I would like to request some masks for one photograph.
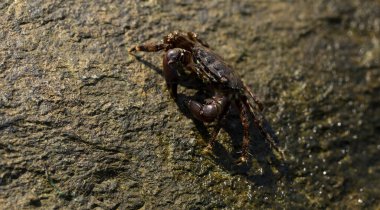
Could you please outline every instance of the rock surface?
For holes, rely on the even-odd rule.
[[[144,1],[132,0],[119,1],[49,0],[22,1],[2,0],[0,7],[0,208],[7,209],[31,208],[106,209],[207,209],[215,208],[242,209],[284,208],[288,209],[363,208],[375,209],[380,207],[380,114],[380,1],[341,0],[323,1],[232,1],[206,1],[201,4],[189,0],[181,1],[157,0]],[[234,162],[239,153],[242,130],[237,113],[232,111],[219,137],[219,143],[213,155],[202,154],[208,131],[185,116],[170,98],[161,75],[161,53],[140,54],[137,59],[126,52],[128,48],[138,43],[156,40],[176,29],[198,32],[238,73],[266,105],[265,114],[280,139],[279,147],[285,151],[285,160],[281,160],[258,135],[252,134],[251,160],[247,167],[238,167]]]

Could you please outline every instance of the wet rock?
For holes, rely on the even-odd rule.
[[[380,4],[375,1],[342,0],[305,2],[301,1],[208,1],[201,4],[190,1],[59,1],[5,1],[0,2],[0,141],[0,202],[5,209],[15,208],[126,209],[186,209],[231,208],[241,209],[286,208],[375,208],[380,205],[379,135],[380,125],[379,95],[380,83]],[[209,155],[202,153],[210,130],[188,118],[180,107],[170,98],[161,75],[161,53],[128,55],[127,49],[135,44],[160,39],[169,32],[178,29],[198,32],[236,71],[265,104],[265,115],[280,139],[279,145],[285,152],[285,161],[273,151],[258,134],[251,134],[251,160],[248,166],[238,167],[235,162],[241,147],[242,129],[237,111],[232,110],[223,126],[214,154]],[[192,92],[181,87],[184,93]]]

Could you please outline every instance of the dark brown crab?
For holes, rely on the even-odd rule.
[[[136,46],[129,49],[129,52],[139,51],[154,52],[164,50],[163,61],[163,73],[169,90],[172,97],[177,101],[177,87],[180,82],[180,77],[196,77],[202,80],[204,88],[213,96],[202,103],[188,98],[184,100],[185,104],[195,118],[201,121],[206,122],[217,121],[213,134],[206,149],[211,152],[217,136],[221,128],[221,121],[225,116],[232,102],[236,104],[239,109],[244,135],[243,134],[242,153],[238,163],[244,163],[248,161],[249,135],[249,114],[251,115],[255,126],[270,145],[273,148],[281,154],[271,135],[263,126],[263,117],[261,113],[263,105],[235,73],[231,67],[225,63],[221,57],[212,51],[207,43],[198,38],[197,34],[193,32],[186,33],[176,31],[166,35],[161,43],[150,43]],[[186,75],[185,71],[190,72]]]

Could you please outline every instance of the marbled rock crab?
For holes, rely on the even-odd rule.
[[[129,49],[129,52],[139,51],[150,52],[164,51],[163,60],[163,72],[170,95],[176,100],[178,99],[177,87],[180,83],[180,77],[196,77],[202,81],[204,90],[211,96],[203,101],[197,101],[189,97],[182,101],[191,113],[193,117],[203,122],[211,122],[216,121],[216,126],[205,150],[211,151],[221,127],[221,121],[226,115],[232,103],[235,103],[239,110],[241,122],[243,127],[243,132],[242,153],[237,163],[247,163],[249,151],[249,124],[250,114],[255,127],[259,130],[261,134],[275,151],[280,152],[272,136],[263,126],[263,116],[261,112],[263,108],[262,104],[243,82],[230,66],[226,64],[222,58],[210,49],[208,44],[199,38],[197,34],[193,32],[185,32],[174,31],[163,38],[160,43],[149,43],[136,46]]]

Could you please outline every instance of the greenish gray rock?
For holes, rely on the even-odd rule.
[[[375,209],[380,207],[380,2],[375,0],[257,1],[181,1],[156,0],[144,1],[75,1],[71,0],[27,1],[2,0],[0,7],[0,208],[5,209],[35,208],[52,209],[268,209]],[[127,49],[133,45],[150,41],[158,41],[169,32],[177,29],[198,32],[236,71],[266,106],[264,114],[279,138],[279,146],[286,156],[282,160],[257,133],[252,133],[251,160],[247,166],[238,167],[234,162],[239,155],[242,131],[237,110],[233,109],[224,123],[214,153],[208,156],[202,152],[211,128],[203,126],[187,117],[185,111],[170,98],[161,75],[161,53],[138,53],[137,57],[129,55]],[[191,93],[183,88],[179,91]]]

